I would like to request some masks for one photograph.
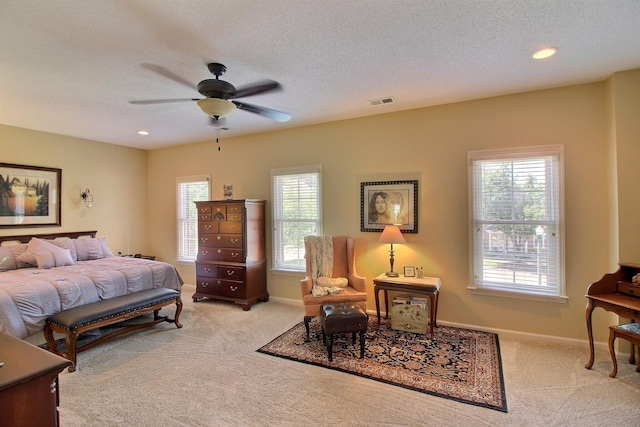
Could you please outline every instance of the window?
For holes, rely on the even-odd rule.
[[[542,146],[522,149],[477,151],[468,153],[470,208],[470,241],[472,284],[470,291],[476,293],[508,293],[512,296],[535,297],[565,301],[563,245],[563,146]]]
[[[177,248],[177,257],[178,261],[195,261],[198,249],[197,234],[197,211],[194,202],[208,200],[210,199],[210,177],[206,175],[199,176],[179,177],[176,179],[177,209]]]
[[[305,259],[304,236],[322,234],[321,183],[321,165],[271,170],[272,183],[273,217],[273,268],[277,270],[300,271],[305,271]]]

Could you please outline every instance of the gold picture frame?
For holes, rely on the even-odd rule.
[[[0,228],[44,227],[49,226],[61,226],[61,169],[44,167],[21,165],[5,163],[0,163]]]

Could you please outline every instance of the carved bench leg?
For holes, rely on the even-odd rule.
[[[176,310],[174,318],[174,322],[177,328],[182,328],[183,326],[179,321],[179,316],[182,310],[183,306],[182,300],[181,300],[180,296],[178,296],[175,303],[176,305]]]
[[[76,370],[77,362],[77,349],[78,333],[77,329],[73,329],[66,332],[65,340],[67,348],[67,356],[66,358],[72,362],[72,365],[68,367],[68,372],[73,372]]]

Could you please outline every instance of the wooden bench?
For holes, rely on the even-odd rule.
[[[75,371],[77,362],[77,353],[91,348],[107,340],[131,331],[152,326],[164,321],[176,324],[177,328],[182,328],[179,318],[182,307],[180,292],[172,289],[156,288],[136,292],[68,309],[49,317],[46,321],[44,333],[47,344],[51,351],[71,361],[72,365],[68,368],[69,372]],[[81,333],[117,323],[150,313],[154,313],[153,320],[143,323],[134,324],[118,329],[82,346],[78,347],[78,338]],[[176,311],[173,319],[158,314],[161,307],[176,303]],[[66,351],[59,351],[53,335],[54,331],[65,335]]]

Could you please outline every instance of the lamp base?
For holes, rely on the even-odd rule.
[[[388,277],[399,277],[399,273],[393,272],[387,272],[386,275]]]

